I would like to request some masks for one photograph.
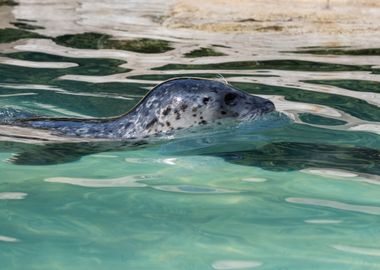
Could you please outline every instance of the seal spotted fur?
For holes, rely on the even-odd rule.
[[[192,78],[177,78],[162,83],[153,88],[134,108],[127,113],[118,117],[111,118],[89,119],[57,118],[29,118],[17,120],[9,124],[18,126],[49,130],[61,136],[108,139],[123,139],[142,138],[162,134],[167,134],[176,130],[197,126],[211,124],[222,124],[224,119],[233,119],[239,121],[246,119],[251,119],[274,110],[275,108],[272,102],[266,99],[254,96],[236,89],[229,85],[215,80]]]

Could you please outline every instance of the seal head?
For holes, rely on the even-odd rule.
[[[249,120],[274,110],[275,106],[272,102],[266,99],[248,94],[220,81],[191,78],[180,78],[167,81],[155,87],[146,97],[136,109],[140,115],[145,115],[145,121],[141,119],[141,123],[145,122],[145,129],[147,133],[167,132],[173,130],[208,124],[222,124],[223,120],[230,119],[237,121]]]

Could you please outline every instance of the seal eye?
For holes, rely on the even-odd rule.
[[[202,101],[204,105],[207,105],[209,103],[210,99],[210,97],[204,97]]]
[[[228,105],[233,105],[233,103],[237,97],[237,95],[232,93],[229,93],[225,95],[224,100],[225,104]]]

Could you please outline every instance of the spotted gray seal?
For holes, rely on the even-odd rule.
[[[153,88],[134,108],[127,113],[118,117],[94,119],[52,118],[43,118],[39,117],[20,119],[10,123],[13,125],[38,129],[49,130],[60,136],[87,138],[114,139],[122,139],[144,138],[149,136],[172,133],[176,130],[203,125],[214,124],[222,125],[225,119],[232,119],[238,121],[254,118],[274,110],[274,104],[266,99],[248,94],[220,81],[195,78],[176,78],[162,83]]]

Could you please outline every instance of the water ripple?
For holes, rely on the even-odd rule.
[[[171,27],[170,19],[185,11],[197,20],[197,15],[185,5],[172,9],[173,0],[89,0],[77,1],[9,0],[19,5],[3,9],[5,26],[12,22],[13,43],[1,43],[0,72],[0,105],[31,112],[35,115],[81,117],[112,117],[126,113],[158,82],[180,76],[215,78],[221,73],[231,85],[274,102],[277,110],[293,120],[278,115],[232,128],[222,126],[222,130],[193,130],[131,146],[124,144],[63,138],[46,131],[8,126],[0,126],[1,159],[11,157],[12,163],[0,162],[3,190],[24,192],[0,192],[0,234],[0,269],[12,269],[25,264],[31,269],[96,269],[110,266],[114,269],[252,269],[260,266],[264,269],[379,269],[379,229],[380,203],[378,196],[380,113],[380,88],[379,49],[375,49],[377,55],[326,55],[296,54],[297,46],[310,46],[351,45],[359,48],[379,43],[380,37],[365,31],[342,37],[309,34],[301,39],[285,34],[290,30],[230,34],[195,31],[187,26]],[[113,43],[142,38],[163,40],[175,49],[169,52],[147,54],[121,50],[119,46],[107,50],[103,39],[112,36]],[[269,23],[243,13],[233,20],[244,19],[251,26]],[[207,53],[198,58],[185,57],[203,48],[224,54],[217,57]],[[45,27],[26,32],[14,28],[27,24]],[[279,22],[291,25],[301,20]],[[318,14],[328,9],[314,9]]]
[[[210,187],[202,186],[182,185],[161,185],[159,186],[152,186],[152,188],[159,190],[171,192],[187,193],[202,194],[223,193],[234,193],[239,192],[233,190],[225,189]]]
[[[355,182],[368,183],[366,184],[380,185],[380,180],[379,176],[375,175],[365,174],[358,174],[348,171],[341,170],[335,169],[331,169],[319,168],[313,169],[309,168],[311,169],[304,169],[300,171],[309,174],[316,175],[328,178],[341,179]],[[372,179],[364,178],[366,177],[374,178]]]
[[[10,94],[4,94],[0,95],[0,98],[10,97],[25,96],[37,95],[37,93],[28,92],[30,93],[26,93]]]
[[[316,224],[338,224],[342,223],[342,220],[323,219],[309,219],[304,221],[305,223]]]
[[[344,245],[333,245],[332,247],[340,251],[344,251],[345,252],[358,254],[372,256],[380,256],[380,249],[370,248],[361,247]]]
[[[337,170],[320,168],[321,169],[317,168],[313,169],[305,169],[300,171],[310,174],[324,176],[330,177],[333,176],[348,178],[357,177],[358,175],[354,173],[346,171],[341,170]]]
[[[18,242],[19,240],[15,238],[6,236],[0,235],[0,241],[9,242]]]
[[[37,62],[20,60],[3,58],[0,58],[0,63],[10,65],[11,65],[34,68],[43,68],[62,69],[67,68],[76,67],[79,65],[75,63],[61,62]]]
[[[24,199],[27,195],[27,193],[17,192],[1,192],[0,195],[0,200],[20,200]]]
[[[241,181],[246,182],[250,182],[259,183],[267,181],[267,179],[263,178],[253,177],[249,177],[251,178],[245,178],[241,179]]]
[[[335,201],[319,199],[301,198],[286,198],[286,202],[292,203],[308,205],[327,207],[342,210],[357,212],[375,215],[380,215],[380,207],[373,206],[359,205],[349,204]]]
[[[236,260],[235,260],[222,260],[218,261],[215,261],[212,265],[213,268],[218,270],[231,269],[245,269],[258,267],[262,265],[262,263],[257,261]]]
[[[80,178],[61,177],[57,177],[49,178],[45,179],[46,182],[57,183],[61,183],[80,186],[87,187],[132,187],[132,188],[137,187],[145,187],[148,185],[138,182],[158,178],[160,177],[156,175],[133,175],[119,178],[105,179]]]

